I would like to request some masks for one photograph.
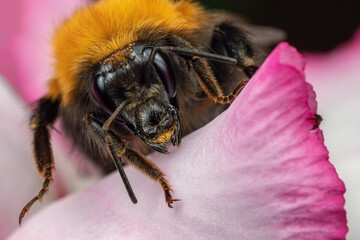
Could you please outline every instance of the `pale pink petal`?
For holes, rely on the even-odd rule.
[[[42,183],[42,179],[38,174],[33,159],[31,145],[32,139],[30,130],[28,126],[30,115],[28,108],[24,102],[15,93],[8,83],[4,79],[0,77],[0,131],[1,135],[0,142],[0,154],[1,152],[0,164],[0,239],[5,239],[12,231],[18,227],[18,216],[25,203],[33,197],[39,190]],[[91,177],[80,174],[69,159],[74,158],[73,154],[69,154],[69,151],[59,147],[59,141],[55,141],[53,145],[54,154],[56,155],[56,170],[54,176],[55,180],[44,200],[43,206],[35,205],[31,210],[30,215],[34,214],[39,208],[44,206],[55,199],[61,197],[71,191],[81,189],[88,185],[96,179],[97,175]]]
[[[35,101],[45,93],[47,80],[51,77],[51,51],[50,46],[52,33],[56,26],[60,24],[62,20],[71,14],[80,6],[86,2],[86,0],[64,0],[60,1],[54,0],[15,0],[13,1],[7,1],[0,9],[0,25],[1,29],[0,40],[0,72],[16,89],[26,101],[31,102]]]
[[[41,180],[37,173],[32,159],[31,148],[31,139],[29,135],[29,131],[27,125],[28,113],[25,104],[18,98],[10,87],[1,77],[0,80],[0,130],[1,134],[0,143],[0,154],[1,152],[0,164],[0,239],[5,239],[12,231],[18,227],[17,221],[19,212],[23,206],[39,189],[41,185]],[[45,203],[51,201],[56,195],[55,191],[51,191],[46,199]],[[36,212],[39,207],[35,206],[33,211]]]
[[[333,166],[328,162],[328,153],[323,143],[321,130],[317,129],[311,130],[315,122],[309,118],[314,117],[314,94],[309,86],[304,80],[304,63],[302,57],[291,47],[284,43],[277,47],[249,84],[228,110],[206,126],[184,138],[180,149],[170,148],[172,154],[166,155],[155,153],[149,157],[165,171],[174,189],[174,197],[183,199],[171,209],[166,206],[160,186],[129,166],[126,170],[139,201],[138,205],[133,205],[129,199],[117,173],[112,174],[90,188],[68,197],[55,203],[32,218],[26,218],[23,226],[9,239],[195,239],[344,239],[347,231],[343,194],[345,190],[342,182],[338,177]]]
[[[52,64],[50,44],[52,35],[54,30],[61,22],[72,14],[77,9],[90,0],[66,0],[62,1],[54,0],[14,0],[7,3],[5,7],[0,8],[0,24],[1,28],[0,41],[0,73],[14,88],[26,102],[30,103],[34,102],[44,95],[47,86],[47,82],[51,75],[52,70],[51,65]],[[95,172],[94,168],[87,162],[83,162],[83,156],[75,151],[72,155],[72,159],[77,166],[81,165],[86,171]],[[66,149],[71,148],[71,143],[65,142],[63,138],[61,144],[66,146]]]
[[[15,0],[4,3],[0,9],[0,74],[7,79],[0,77],[0,106],[1,136],[0,149],[1,155],[0,166],[0,239],[3,239],[18,227],[17,219],[20,211],[24,204],[37,193],[41,185],[41,179],[37,173],[31,152],[31,133],[27,126],[30,116],[28,105],[15,96],[15,90],[28,102],[33,102],[44,94],[46,83],[51,71],[50,64],[50,40],[52,32],[62,19],[73,12],[75,8],[83,4],[85,0],[46,1],[34,0]],[[55,174],[56,181],[50,189],[50,192],[44,200],[46,204],[74,189],[83,188],[84,181],[79,181],[79,175],[74,167],[73,163],[68,162],[69,156],[69,151],[59,150],[58,143],[54,143],[54,150],[57,157],[56,166],[58,170]],[[40,206],[34,206],[30,214],[35,213]],[[6,84],[6,80],[11,83],[14,88]]]
[[[308,81],[312,84],[317,93],[317,97],[319,104],[319,113],[323,116],[324,120],[321,126],[324,132],[326,143],[330,151],[330,160],[335,166],[341,178],[343,179],[347,189],[345,196],[345,208],[347,212],[349,231],[346,238],[355,240],[360,239],[360,208],[359,204],[360,200],[360,193],[359,189],[360,183],[360,106],[359,108],[360,99],[360,27],[352,39],[331,52],[324,54],[306,54],[305,56],[307,63],[306,74]]]

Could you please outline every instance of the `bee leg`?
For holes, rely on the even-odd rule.
[[[213,48],[217,48],[216,44],[222,44],[224,47],[228,55],[229,56],[237,59],[237,66],[242,69],[249,79],[252,77],[258,68],[255,55],[256,55],[255,47],[253,46],[248,38],[246,31],[241,28],[241,27],[233,25],[233,23],[226,21],[216,26],[213,39],[212,46]]]
[[[108,146],[112,155],[115,164],[118,169],[130,196],[131,200],[135,203],[137,201],[129,183],[126,177],[125,181],[121,172],[122,165],[119,158],[125,158],[129,163],[133,165],[140,170],[145,174],[160,184],[164,190],[166,202],[167,202],[169,207],[172,207],[172,203],[179,200],[177,199],[173,199],[170,193],[172,190],[169,184],[165,178],[165,174],[153,163],[144,156],[130,149],[126,148],[125,144],[114,134],[110,130],[104,131],[100,122],[95,119],[92,115],[87,115],[86,120],[87,124],[93,132],[101,138]],[[126,176],[124,172],[125,178]]]
[[[86,124],[91,132],[95,134],[102,142],[108,146],[110,152],[115,165],[122,179],[127,191],[130,198],[133,203],[136,204],[137,200],[129,181],[123,168],[123,164],[120,159],[125,151],[126,148],[124,143],[119,139],[110,131],[104,131],[100,122],[94,118],[92,114],[90,114],[85,116],[85,120]]]
[[[222,104],[230,104],[236,97],[245,86],[249,79],[244,79],[238,83],[230,94],[224,95],[223,91],[211,68],[206,60],[197,56],[193,56],[187,63],[189,67],[193,69],[196,77],[199,83],[206,94],[211,99],[215,102]],[[173,37],[170,41],[173,45],[197,51],[197,49],[184,39],[179,37]]]
[[[30,127],[34,134],[33,143],[33,153],[36,165],[39,173],[44,179],[42,186],[40,190],[23,208],[19,216],[19,224],[21,227],[22,220],[25,215],[30,209],[35,202],[39,200],[41,201],[43,197],[47,192],[51,181],[52,181],[52,172],[54,168],[54,162],[51,144],[50,141],[50,132],[49,128],[54,122],[58,114],[59,105],[60,101],[56,100],[56,101],[46,98],[42,98],[39,102],[37,107],[32,115],[30,123]]]
[[[165,174],[153,163],[144,156],[143,155],[132,150],[127,148],[125,151],[124,156],[125,156],[129,163],[133,164],[136,168],[140,170],[146,175],[154,180],[160,184],[165,194],[165,200],[170,208],[174,207],[172,205],[174,201],[180,201],[180,199],[173,199],[170,193],[172,190],[170,185],[166,179],[165,178]]]
[[[320,125],[323,120],[324,119],[320,116],[322,115],[316,114],[315,113],[314,117],[313,117],[308,120],[314,120],[315,122],[314,126],[310,129],[313,130],[319,128]]]
[[[229,104],[233,102],[237,96],[246,85],[248,83],[248,79],[244,79],[238,83],[230,94],[224,95],[223,91],[220,85],[214,75],[210,67],[207,62],[202,59],[194,57],[189,65],[194,69],[196,78],[207,95],[211,99],[215,102],[222,104]]]

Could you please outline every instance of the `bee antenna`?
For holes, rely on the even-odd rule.
[[[116,109],[113,113],[106,121],[103,125],[102,128],[103,131],[109,131],[111,123],[113,122],[125,106],[126,106],[127,102],[128,101],[125,101],[121,103]]]
[[[221,62],[233,65],[235,65],[238,63],[237,59],[231,57],[205,52],[200,51],[187,48],[178,47],[168,46],[167,46],[158,47],[162,50],[165,50],[173,52],[178,54],[187,56],[205,58],[214,61]]]
[[[107,119],[105,123],[103,124],[102,129],[105,133],[105,140],[109,148],[114,161],[115,165],[118,170],[131,200],[134,204],[137,203],[137,200],[129,181],[123,168],[120,160],[115,149],[115,145],[109,133],[111,124],[116,118],[121,111],[126,105],[128,101],[124,101],[118,106],[111,116]]]
[[[149,79],[152,66],[153,63],[155,58],[156,53],[159,51],[159,47],[153,46],[149,46],[149,48],[152,48],[149,58],[147,63],[145,72],[145,76],[144,80],[147,81]]]
[[[119,172],[124,184],[130,198],[133,203],[136,204],[137,202],[137,200],[129,181],[123,168],[121,161],[118,156],[114,146],[114,143],[110,135],[107,135],[105,138],[107,144],[111,152],[115,165]]]

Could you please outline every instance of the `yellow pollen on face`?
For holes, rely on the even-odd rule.
[[[163,133],[162,133],[159,135],[154,139],[148,142],[153,143],[165,143],[169,142],[174,133],[174,129],[171,129],[167,131]]]

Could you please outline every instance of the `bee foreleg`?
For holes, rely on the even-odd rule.
[[[88,127],[96,136],[100,138],[100,140],[108,146],[110,152],[115,165],[123,181],[131,201],[135,204],[138,203],[129,181],[123,168],[122,163],[120,159],[125,151],[126,148],[124,143],[122,143],[120,139],[111,132],[110,130],[106,131],[103,130],[103,125],[92,116],[91,114],[85,116],[85,121]]]
[[[127,162],[133,165],[140,170],[146,175],[159,183],[162,187],[165,193],[165,197],[169,207],[172,207],[172,203],[179,200],[177,199],[172,199],[170,192],[172,191],[170,186],[165,177],[164,173],[153,163],[144,156],[130,149],[126,148],[125,144],[110,130],[104,132],[102,124],[98,121],[90,114],[86,116],[85,121],[86,119],[87,124],[92,131],[106,143],[109,148],[115,164],[124,182],[125,186],[132,201],[136,203],[137,201],[132,189],[123,169],[122,164],[119,158],[125,158]]]
[[[207,62],[199,58],[195,58],[191,61],[190,65],[194,70],[196,78],[207,95],[211,99],[218,103],[223,104],[229,104],[235,99],[238,94],[245,86],[248,81],[249,80],[245,79],[239,82],[231,93],[225,96],[223,92],[220,85],[214,75],[210,67]]]
[[[173,199],[170,193],[172,190],[170,185],[166,179],[165,178],[165,174],[153,163],[144,156],[141,154],[134,151],[130,149],[126,149],[124,153],[124,155],[128,161],[145,174],[157,182],[161,185],[165,194],[165,200],[170,208],[174,207],[172,205],[174,201],[178,201],[181,199]]]
[[[239,83],[230,94],[224,95],[223,91],[211,68],[206,60],[200,56],[194,56],[188,60],[188,66],[193,69],[196,77],[198,81],[202,88],[209,98],[218,103],[223,104],[229,104],[235,99],[238,94],[246,84],[248,80],[244,80]],[[182,38],[178,37],[173,37],[171,40],[172,44],[179,47],[186,48],[192,50],[197,50],[189,42]]]
[[[42,98],[39,102],[37,107],[32,115],[30,123],[30,127],[34,134],[33,145],[33,153],[36,165],[40,174],[44,179],[42,187],[35,197],[32,198],[23,208],[19,216],[19,225],[21,225],[22,220],[25,215],[30,209],[35,202],[42,199],[47,192],[51,181],[52,181],[52,172],[54,168],[54,162],[51,144],[50,141],[50,135],[49,126],[54,123],[57,116],[60,102],[58,100],[54,101],[50,99],[46,98]]]

